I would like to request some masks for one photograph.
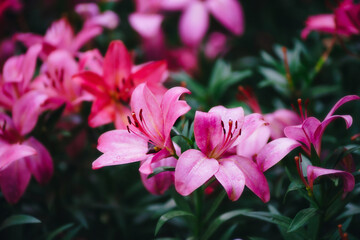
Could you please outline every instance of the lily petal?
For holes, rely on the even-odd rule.
[[[268,202],[270,199],[270,193],[268,184],[266,179],[263,173],[259,168],[257,164],[251,159],[239,156],[234,155],[230,157],[227,158],[232,160],[240,170],[241,170],[245,177],[245,183],[248,188],[253,192],[264,202]]]
[[[22,158],[37,154],[37,150],[32,147],[24,145],[16,144],[9,144],[5,142],[1,141],[0,142],[0,148],[1,146],[0,153],[0,171],[4,170],[6,168],[11,164],[16,161],[22,159]]]
[[[245,185],[245,177],[243,173],[237,166],[232,159],[222,159],[221,161],[220,159],[219,169],[215,174],[216,179],[217,179],[224,188],[225,189],[230,200],[234,201],[238,200],[242,193]]]
[[[140,36],[144,38],[151,38],[157,35],[161,29],[161,25],[163,20],[163,16],[159,14],[134,13],[129,15],[129,22],[133,29],[134,27],[135,31],[137,31]]]
[[[200,43],[204,36],[208,28],[209,24],[209,18],[207,10],[205,6],[202,2],[198,1],[194,1],[186,8],[182,15],[180,19],[179,27],[180,37],[183,43],[189,46],[196,46]]]
[[[307,168],[307,176],[309,183],[309,184],[312,189],[315,179],[316,179],[321,176],[325,176],[331,175],[339,177],[343,178],[344,192],[348,192],[352,191],[355,185],[355,180],[353,175],[347,172],[338,170],[330,169],[326,169],[309,165]]]
[[[186,151],[182,154],[178,160],[175,170],[175,187],[178,193],[184,196],[186,196],[190,194],[213,176],[217,172],[219,168],[219,164],[217,160],[209,158],[201,152],[197,150],[190,149]]]
[[[224,26],[235,35],[242,35],[244,31],[244,16],[242,8],[238,0],[209,0],[206,2],[207,6],[214,17]]]
[[[301,146],[302,145],[298,142],[292,139],[288,138],[279,138],[277,139],[272,141],[263,147],[261,151],[258,155],[257,158],[257,162],[259,167],[263,172],[267,170],[276,164],[290,152],[297,147]]]
[[[359,100],[360,98],[359,96],[355,95],[348,95],[344,97],[339,100],[332,108],[325,118],[324,121],[328,118],[332,116],[335,111],[341,106],[346,103],[350,101],[357,100]]]

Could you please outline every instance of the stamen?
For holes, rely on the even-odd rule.
[[[343,233],[342,228],[342,224],[338,224],[337,228],[338,226],[338,231],[341,239],[342,239]]]
[[[287,49],[286,47],[282,47],[283,54],[284,58],[284,65],[286,74],[286,78],[288,81],[289,86],[292,91],[294,88],[294,86],[292,78],[290,71],[290,70],[288,62],[287,53]]]
[[[303,175],[302,166],[301,164],[302,162],[301,154],[298,155],[300,156],[295,156],[294,159],[296,164],[297,170],[298,173],[307,190],[311,189],[312,192],[312,186],[309,186],[309,185],[305,179]]]
[[[128,122],[131,126],[132,124],[131,120],[129,116],[127,116],[127,117]]]
[[[236,130],[238,126],[238,122],[236,120],[235,124],[235,128]]]
[[[139,115],[141,123],[143,120],[143,113],[142,115],[143,109],[140,109]]]
[[[131,133],[129,127],[130,126],[126,126],[129,133]]]
[[[297,101],[298,103],[300,115],[302,119],[303,122],[305,120],[304,117],[302,105],[302,100],[299,98]]]

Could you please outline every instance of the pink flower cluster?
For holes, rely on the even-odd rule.
[[[359,15],[360,11],[360,3],[355,4],[353,0],[344,0],[339,3],[338,7],[334,9],[334,14],[322,14],[309,17],[306,22],[306,26],[301,34],[302,38],[306,38],[311,31],[315,31],[333,34],[337,34],[343,36],[347,36],[356,35],[360,34],[360,19]]]

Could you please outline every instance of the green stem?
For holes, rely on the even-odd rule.
[[[203,225],[202,218],[203,197],[203,187],[201,187],[194,192],[195,214],[196,218],[195,233],[195,239],[200,239],[202,234],[202,229]]]

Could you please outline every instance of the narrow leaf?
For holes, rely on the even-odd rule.
[[[17,225],[28,224],[41,223],[41,221],[36,218],[33,217],[28,215],[13,215],[4,220],[0,227],[0,231],[8,227]]]
[[[316,215],[317,211],[317,209],[313,208],[306,208],[308,209],[304,209],[298,212],[291,223],[288,229],[288,232],[292,232],[298,229],[307,223],[309,219]]]
[[[178,217],[185,217],[183,216],[195,217],[194,215],[188,212],[182,211],[171,211],[161,216],[157,223],[155,231],[155,235],[157,235],[157,234],[163,225],[168,221],[173,218]]]

